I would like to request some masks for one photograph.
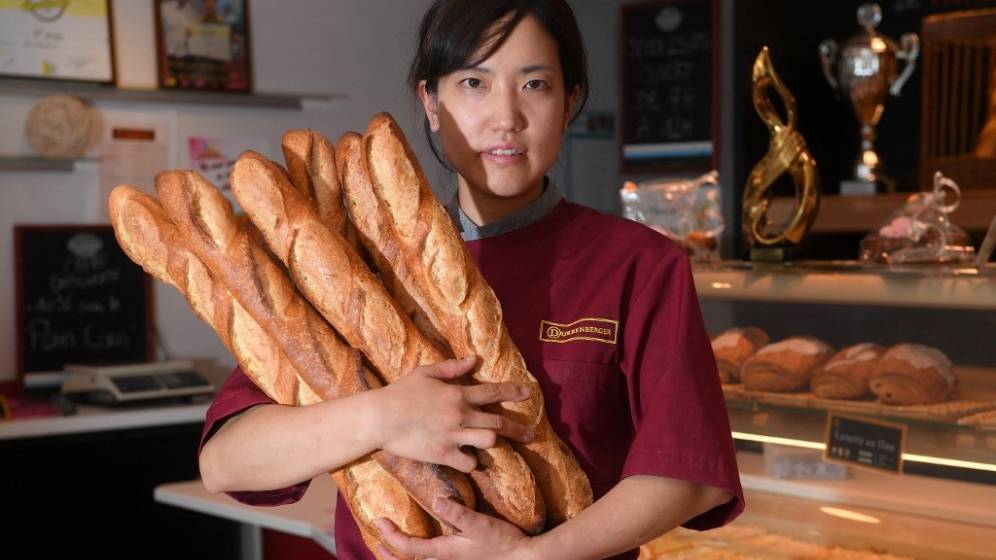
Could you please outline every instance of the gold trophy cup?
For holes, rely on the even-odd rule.
[[[819,52],[825,78],[833,88],[845,94],[850,100],[861,129],[861,152],[854,166],[854,179],[841,184],[841,194],[873,194],[881,189],[894,192],[894,182],[882,173],[882,160],[874,149],[875,129],[883,113],[885,100],[889,94],[897,97],[914,70],[919,53],[919,37],[914,33],[903,34],[900,39],[901,47],[887,37],[875,31],[882,18],[880,7],[876,4],[864,4],[857,9],[857,21],[865,29],[844,42],[842,48],[831,38],[820,43]],[[901,73],[897,70],[901,59],[905,63]]]

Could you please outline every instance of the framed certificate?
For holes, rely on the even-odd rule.
[[[115,79],[113,49],[113,38],[110,0],[83,0],[61,1],[31,0],[0,0],[0,76],[113,83]]]
[[[248,0],[155,0],[158,81],[160,88],[251,92],[251,64],[248,13]]]

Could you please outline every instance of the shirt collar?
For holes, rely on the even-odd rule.
[[[454,224],[460,232],[464,241],[471,241],[484,239],[513,231],[530,225],[545,217],[559,204],[563,197],[558,185],[546,178],[544,191],[538,198],[525,208],[486,225],[478,226],[466,216],[459,204],[458,194],[455,194],[446,208]]]

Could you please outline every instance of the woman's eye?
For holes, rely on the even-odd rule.
[[[481,87],[483,83],[480,79],[476,78],[467,78],[461,81],[466,87],[474,89]]]

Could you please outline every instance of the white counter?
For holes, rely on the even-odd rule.
[[[156,501],[162,503],[239,522],[255,527],[275,530],[311,539],[331,553],[335,554],[334,529],[334,510],[336,502],[337,490],[330,475],[320,475],[313,480],[303,498],[297,503],[271,507],[258,507],[245,505],[224,494],[212,494],[206,490],[200,480],[165,484],[155,487],[154,496]]]
[[[190,423],[203,422],[209,403],[184,405],[154,406],[139,408],[117,409],[83,405],[78,406],[76,414],[68,416],[21,419],[0,422],[0,441],[6,440],[41,437],[163,426]]]

